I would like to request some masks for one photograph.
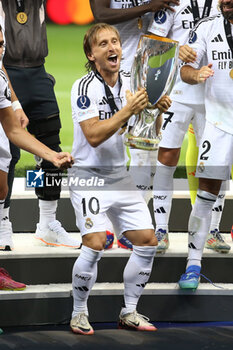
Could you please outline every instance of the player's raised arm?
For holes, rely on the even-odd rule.
[[[165,8],[175,12],[174,8],[169,5],[172,3],[175,5],[179,5],[179,0],[152,0],[148,3],[140,5],[141,6],[136,5],[128,8],[116,9],[110,8],[111,0],[90,0],[91,8],[96,21],[99,22],[103,22],[113,24],[119,23],[133,19],[143,15],[149,12],[156,12],[161,9]]]

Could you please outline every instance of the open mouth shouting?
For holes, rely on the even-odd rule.
[[[111,64],[112,66],[116,66],[118,62],[118,56],[115,54],[111,54],[108,58],[108,60]]]

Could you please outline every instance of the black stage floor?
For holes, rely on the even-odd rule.
[[[197,324],[155,324],[158,328],[158,332],[136,332],[116,329],[116,324],[94,324],[95,334],[90,336],[75,335],[69,329],[69,325],[49,326],[18,327],[4,328],[0,337],[0,350],[55,350],[82,349],[80,350],[90,349],[113,350],[118,349],[147,350],[147,349],[160,350],[233,350],[233,323],[199,323]]]

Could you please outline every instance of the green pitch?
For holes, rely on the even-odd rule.
[[[79,78],[86,73],[85,68],[86,59],[82,47],[83,38],[88,26],[78,26],[76,25],[60,26],[52,24],[48,24],[47,27],[49,54],[46,60],[46,70],[56,78],[55,92],[57,97],[62,122],[61,137],[61,146],[64,151],[71,151],[73,138],[73,127],[70,102],[70,94],[71,88],[75,80]],[[21,150],[21,158],[16,167],[16,176],[25,176],[25,170],[33,168],[35,164],[33,155]],[[180,162],[179,165],[185,165],[185,153],[187,141],[185,141],[185,144],[182,149]]]

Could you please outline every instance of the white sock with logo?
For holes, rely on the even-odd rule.
[[[76,261],[73,267],[72,276],[73,300],[74,300],[72,318],[78,314],[76,313],[85,312],[88,316],[87,302],[90,292],[96,280],[97,276],[97,264],[103,254],[103,250],[101,251],[97,251],[85,246],[82,246],[80,256]]]
[[[41,230],[46,229],[48,228],[48,224],[55,220],[56,220],[56,215],[57,205],[58,201],[56,200],[51,201],[43,200],[39,200],[39,211],[40,209],[39,216],[39,225]]]
[[[204,191],[198,190],[197,197],[190,216],[189,220],[188,229],[189,233],[188,246],[188,259],[187,268],[191,265],[196,265],[201,266],[201,261],[206,238],[208,234],[210,226],[211,221],[212,209],[217,196],[211,193]]]
[[[160,228],[168,232],[168,223],[170,215],[171,207],[172,203],[173,187],[173,176],[176,168],[174,165],[173,167],[167,166],[157,161],[156,170],[154,178],[153,189],[153,200],[154,214],[156,225],[156,231]]]
[[[9,220],[9,207],[7,208],[3,208],[2,211],[2,219],[7,220]]]
[[[137,306],[138,301],[143,291],[143,290],[149,279],[156,251],[156,246],[133,246],[133,251],[128,261],[124,270],[123,278],[124,282],[124,305],[121,311],[122,315],[135,311]]]
[[[212,211],[212,215],[211,222],[210,231],[217,229],[219,230],[219,227],[223,211],[225,200],[225,196],[226,192],[225,187],[225,181],[223,181],[222,184],[221,189],[214,204]]]

